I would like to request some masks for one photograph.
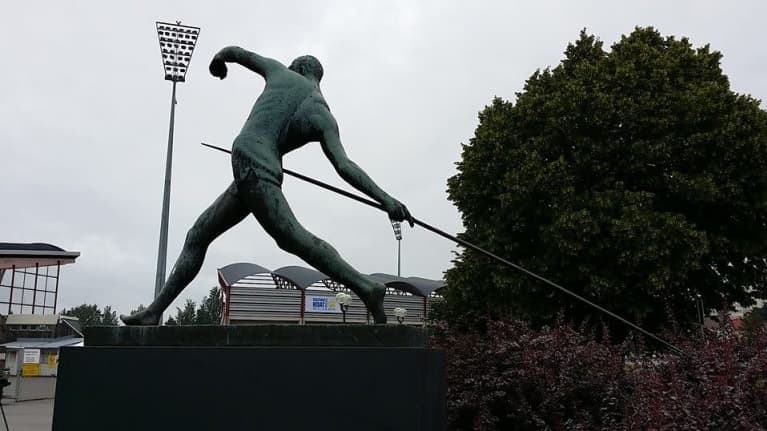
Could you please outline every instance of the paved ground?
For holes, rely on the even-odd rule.
[[[10,431],[50,431],[52,426],[53,409],[54,401],[53,399],[35,401],[25,401],[16,403],[13,400],[3,399],[2,404],[7,420]],[[0,430],[4,430],[5,428],[0,417]]]

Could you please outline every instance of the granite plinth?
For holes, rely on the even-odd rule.
[[[429,332],[424,328],[401,325],[261,325],[233,326],[191,325],[187,326],[129,326],[89,327],[85,329],[85,346],[233,346],[316,347],[404,347],[425,348],[429,347]]]

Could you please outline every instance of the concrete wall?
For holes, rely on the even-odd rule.
[[[11,385],[4,389],[3,394],[4,398],[11,398],[17,401],[22,401],[42,399],[52,399],[55,397],[56,377],[23,377],[17,376],[10,378]],[[19,378],[22,380],[19,387]]]

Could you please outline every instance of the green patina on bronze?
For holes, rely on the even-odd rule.
[[[254,105],[232,148],[232,162],[234,181],[198,219],[188,233],[182,252],[158,297],[143,311],[121,318],[126,325],[157,325],[161,314],[194,278],[201,268],[207,248],[214,239],[252,213],[263,227],[276,241],[279,247],[298,256],[321,272],[350,288],[363,301],[377,323],[387,323],[382,303],[386,287],[365,277],[342,259],[334,248],[305,229],[296,219],[282,192],[282,156],[310,142],[319,142],[326,156],[344,180],[382,205],[392,220],[408,220],[412,226],[413,219],[406,207],[377,186],[362,169],[347,157],[340,140],[337,124],[318,86],[324,72],[320,62],[312,56],[298,57],[288,67],[277,61],[237,47],[227,47],[218,52],[210,63],[209,70],[213,76],[223,79],[227,76],[227,63],[237,63],[263,76],[266,82],[264,90]]]

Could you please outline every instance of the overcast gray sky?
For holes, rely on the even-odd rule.
[[[199,146],[201,140],[229,148],[264,84],[260,77],[235,65],[223,82],[208,75],[207,64],[220,47],[235,44],[287,63],[300,54],[314,54],[326,68],[321,88],[338,122],[347,152],[381,187],[407,204],[414,216],[452,233],[461,231],[460,215],[446,199],[446,179],[454,173],[462,142],[468,142],[477,124],[477,114],[496,95],[510,100],[536,68],[557,65],[566,46],[584,27],[610,45],[637,26],[655,25],[664,35],[688,36],[696,47],[707,43],[724,54],[723,68],[735,90],[761,99],[767,96],[763,39],[767,3],[760,1],[369,1],[139,1],[124,2],[92,1],[5,2],[0,20],[0,242],[47,242],[82,253],[76,264],[63,268],[59,305],[66,308],[85,302],[113,306],[122,313],[152,299],[166,150],[171,84],[164,79],[154,21],[176,21],[203,28],[185,83],[179,84],[168,252],[170,269],[191,223],[232,181],[228,156]],[[346,259],[364,273],[396,271],[396,243],[385,214],[286,177],[283,188],[297,216],[307,228],[332,243]],[[252,217],[220,237],[210,249],[200,275],[173,305],[179,307],[187,296],[197,301],[216,283],[215,268],[234,262],[254,262],[273,269],[304,262],[278,249]],[[417,227],[403,233],[403,274],[438,279],[451,264],[454,245]],[[336,185],[343,185],[315,143],[286,156],[284,166]]]

